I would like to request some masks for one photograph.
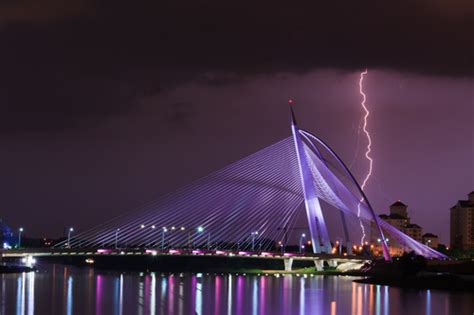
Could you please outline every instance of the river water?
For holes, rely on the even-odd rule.
[[[0,314],[81,314],[95,314],[99,315],[112,314],[124,315],[135,314],[316,314],[417,314],[474,314],[474,297],[472,293],[462,293],[428,290],[405,290],[386,286],[359,284],[352,282],[355,277],[339,276],[269,275],[203,274],[120,273],[99,271],[92,268],[79,268],[62,265],[40,265],[37,273],[9,274],[1,274]]]

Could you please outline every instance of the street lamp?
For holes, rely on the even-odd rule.
[[[209,231],[208,236],[207,245],[207,249],[210,250],[211,248],[211,234]]]
[[[204,227],[202,226],[198,226],[197,228],[197,232],[200,233],[204,232]],[[194,239],[193,242],[194,244]],[[208,240],[209,242],[209,239]]]
[[[342,243],[343,239],[339,237],[336,240],[336,245],[338,249],[338,254],[341,255],[342,255]],[[351,247],[347,247],[347,250],[351,249],[349,248]]]
[[[302,253],[302,249],[304,248],[303,244],[303,240],[306,236],[306,234],[304,233],[302,234],[301,234],[299,242],[299,252]]]
[[[282,241],[278,241],[278,244],[280,248],[281,253],[283,254],[284,250],[284,246]]]
[[[67,245],[68,243],[68,248],[71,248],[70,239],[71,241],[71,234],[74,230],[73,226],[72,228],[71,226],[68,231],[68,240]]]
[[[162,252],[164,249],[165,237],[165,233],[169,230],[165,227],[162,228],[162,233],[161,248]]]
[[[118,249],[118,236],[120,229],[121,228],[117,228],[115,232],[115,249]]]
[[[258,231],[255,231],[251,233],[252,241],[252,248],[251,246],[252,251],[254,251],[255,243],[255,238],[258,234]]]
[[[18,243],[18,248],[22,247],[21,246],[21,238],[23,230],[23,228],[21,227],[19,228]]]

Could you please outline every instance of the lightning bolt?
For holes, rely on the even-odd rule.
[[[371,152],[372,140],[371,136],[368,130],[367,131],[368,119],[370,113],[366,105],[366,95],[363,90],[363,84],[364,76],[368,73],[367,68],[365,71],[361,72],[359,82],[359,92],[362,97],[361,105],[365,112],[365,115],[363,119],[363,130],[367,138],[368,142],[365,155],[366,158],[369,162],[369,169],[366,176],[363,181],[361,186],[362,190],[364,190],[370,177],[371,177],[373,168],[373,160],[370,155]],[[358,204],[358,213],[359,221],[363,234],[361,240],[361,244],[364,245],[364,240],[366,236],[365,229],[360,218],[361,204],[363,201],[363,197]]]

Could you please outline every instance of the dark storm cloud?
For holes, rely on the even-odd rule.
[[[0,34],[3,44],[0,53],[0,98],[1,102],[0,123],[2,132],[33,130],[55,130],[99,121],[109,116],[133,110],[136,106],[136,99],[144,95],[151,95],[189,80],[207,80],[210,85],[222,85],[248,75],[282,72],[301,72],[316,68],[334,68],[344,70],[366,68],[385,68],[426,74],[462,77],[473,75],[473,7],[470,1],[410,1],[402,2],[358,1],[327,3],[312,2],[293,4],[278,1],[249,3],[222,1],[189,1],[131,2],[74,0],[68,2],[49,0],[41,7],[34,0],[19,1],[8,1],[0,5]]]

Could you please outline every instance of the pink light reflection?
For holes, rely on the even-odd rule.
[[[95,299],[96,301],[95,314],[97,315],[101,315],[102,313],[102,304],[103,284],[103,280],[101,275],[97,275],[96,278],[96,295]]]

